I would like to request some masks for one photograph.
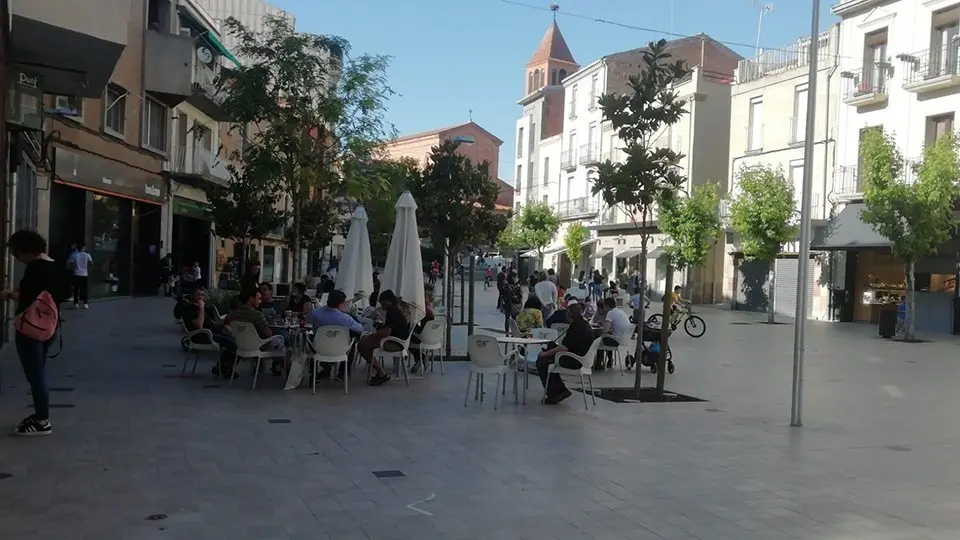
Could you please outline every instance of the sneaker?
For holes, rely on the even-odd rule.
[[[566,389],[562,392],[557,394],[553,394],[546,397],[543,403],[550,405],[555,405],[572,396],[572,392],[568,389]]]
[[[80,307],[79,303],[74,303],[74,309],[79,309]]]
[[[376,375],[372,377],[369,383],[370,386],[379,386],[391,380],[390,374],[384,373],[381,375]]]
[[[83,309],[89,309],[89,305],[86,303],[83,304]]]
[[[32,436],[46,436],[52,434],[52,425],[50,421],[42,422],[31,416],[24,419],[15,430],[14,435],[27,437]]]

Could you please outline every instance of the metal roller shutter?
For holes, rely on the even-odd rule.
[[[778,316],[794,317],[796,315],[797,279],[799,259],[794,258],[776,259],[776,282],[775,311]],[[808,260],[808,269],[807,310],[807,318],[812,313],[813,293],[815,278],[814,274],[815,264],[813,260]]]
[[[736,287],[736,309],[748,311],[765,311],[768,304],[767,290],[768,280],[768,265],[762,262],[741,260],[739,264]]]

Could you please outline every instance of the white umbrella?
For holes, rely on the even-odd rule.
[[[359,206],[351,217],[351,224],[349,229],[336,280],[336,289],[343,291],[349,301],[358,293],[362,293],[365,297],[370,295],[373,291],[373,269],[370,242],[367,226],[368,218],[363,207]]]
[[[403,192],[396,205],[396,222],[381,280],[381,291],[391,290],[405,303],[414,309],[410,322],[413,323],[423,318],[425,312],[424,279],[422,259],[416,215],[417,204],[409,192]]]

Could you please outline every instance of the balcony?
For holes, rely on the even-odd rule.
[[[857,166],[847,166],[835,169],[833,181],[833,192],[838,198],[847,200],[859,198],[862,193],[859,171]]]
[[[587,197],[572,199],[558,203],[556,209],[557,215],[560,219],[565,220],[591,218],[596,216],[598,212],[598,204],[593,198]]]
[[[201,180],[225,187],[231,181],[231,176],[225,162],[211,151],[201,148],[189,148],[182,145],[174,148],[166,165],[167,173],[173,178],[191,180],[200,185],[196,180]]]
[[[10,3],[11,20],[9,60],[20,68],[39,78],[43,93],[92,98],[99,98],[108,82],[128,41],[128,30],[131,17],[131,1],[127,0],[16,0]]]
[[[579,164],[588,166],[595,165],[599,162],[600,157],[598,145],[592,144],[588,144],[580,147],[579,154]]]
[[[862,69],[841,72],[842,84],[841,92],[844,103],[852,106],[861,107],[885,103],[888,98],[889,65],[883,62],[869,66]]]
[[[954,41],[947,45],[911,54],[898,55],[898,59],[903,60],[905,73],[903,88],[908,91],[920,94],[953,87],[960,85],[960,44]]]
[[[196,53],[196,46],[193,38],[185,35],[172,34],[156,30],[146,30],[144,44],[146,57],[150,60],[144,64],[144,85],[147,92],[168,107],[175,107],[192,95],[193,72],[192,66]]]
[[[575,170],[577,167],[576,152],[572,150],[564,151],[561,155],[560,166],[562,170],[567,171]]]
[[[205,64],[199,61],[194,64],[191,88],[191,93],[186,101],[212,119],[216,121],[230,121],[229,117],[222,112],[221,106],[226,97],[226,93],[220,86],[217,79],[219,75],[220,67],[218,63]]]
[[[618,163],[622,163],[626,161],[627,155],[623,149],[619,148],[614,148],[604,153],[602,160],[605,162]]]
[[[719,206],[718,212],[718,216],[723,227],[727,228],[730,226],[731,212],[730,214],[731,206],[731,201],[727,199],[721,199]]]

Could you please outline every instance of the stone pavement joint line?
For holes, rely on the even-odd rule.
[[[377,388],[352,384],[348,395],[334,387],[283,392],[280,378],[265,374],[253,393],[246,373],[230,386],[208,374],[216,355],[203,356],[196,377],[164,378],[183,359],[169,298],[140,298],[92,305],[90,310],[65,312],[66,350],[50,362],[49,385],[75,389],[68,395],[75,408],[51,410],[56,433],[41,439],[0,438],[0,538],[40,540],[394,540],[420,538],[451,540],[847,540],[957,540],[960,536],[960,470],[955,463],[960,438],[957,340],[945,337],[917,346],[880,340],[872,326],[808,324],[804,428],[789,427],[793,326],[758,324],[766,315],[698,309],[713,330],[699,339],[675,334],[670,344],[678,370],[666,380],[670,390],[707,399],[710,403],[618,404],[600,400],[586,412],[576,399],[554,406],[513,404],[509,388],[500,408],[462,406],[468,366],[455,362],[407,386],[396,380]],[[0,351],[4,382],[19,389],[0,393],[0,422],[11,428],[24,416],[24,381],[11,347]],[[478,327],[499,328],[503,320],[494,308],[496,293],[479,291]],[[597,388],[632,386],[633,373],[595,374]],[[466,329],[457,327],[452,342],[455,354],[464,354]],[[377,478],[372,471],[401,471],[405,477]],[[903,397],[892,398],[882,387],[898,387]],[[644,370],[642,384],[651,387],[656,377]],[[534,395],[541,388],[535,374],[528,379]],[[166,514],[166,520],[148,521],[143,516]],[[286,426],[268,424],[269,419],[290,421]]]

